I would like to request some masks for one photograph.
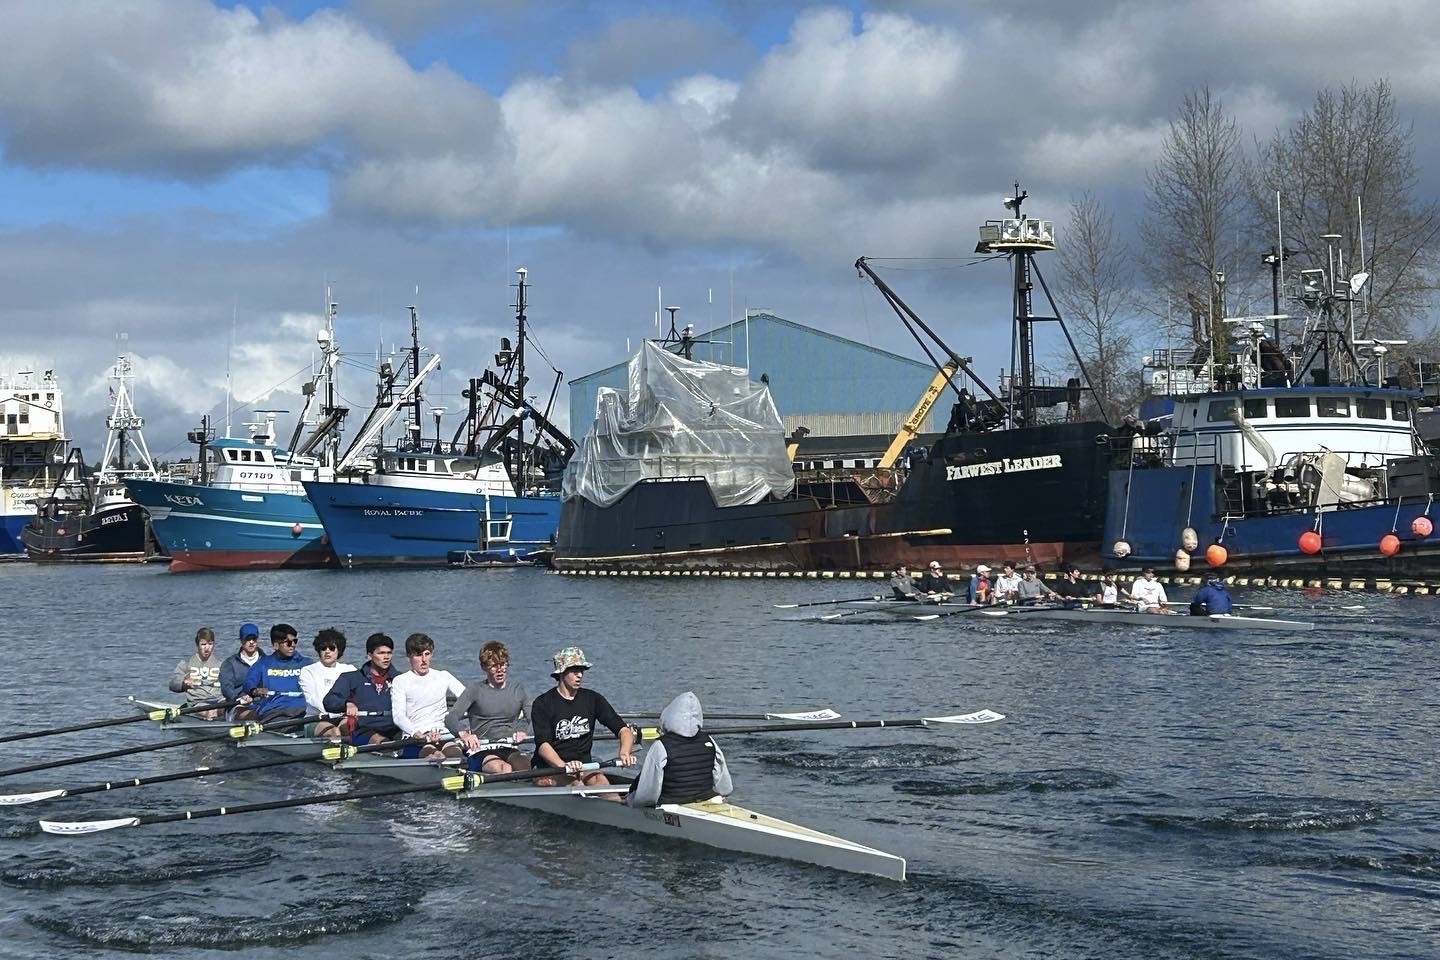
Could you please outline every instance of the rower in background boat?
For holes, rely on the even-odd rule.
[[[1101,601],[1102,594],[1095,584],[1083,580],[1078,566],[1069,564],[1064,567],[1064,572],[1052,591],[1062,600],[1067,608],[1075,608]]]
[[[980,564],[970,578],[964,596],[965,602],[974,605],[988,605],[993,602],[993,596],[991,582],[989,576],[991,569],[988,565]]]
[[[464,753],[459,743],[451,738],[445,724],[451,697],[457,698],[465,692],[465,685],[450,672],[433,668],[434,642],[427,634],[415,633],[406,638],[405,648],[410,670],[394,678],[390,694],[393,719],[403,736],[422,737],[426,742],[422,745],[405,747],[401,757],[427,759],[439,755],[451,759],[458,759]]]
[[[1168,599],[1163,586],[1157,579],[1154,568],[1147,567],[1142,569],[1141,577],[1136,579],[1128,592],[1128,596],[1139,612],[1158,613],[1169,613]]]
[[[311,643],[319,659],[301,669],[299,679],[308,714],[314,716],[326,713],[324,700],[340,676],[356,669],[353,665],[340,662],[347,645],[346,637],[339,629],[331,627],[320,630]],[[341,735],[340,725],[332,721],[320,720],[315,725],[311,735],[318,737],[333,737]]]
[[[259,652],[260,632],[257,624],[248,622],[242,624],[239,630],[239,650],[221,663],[220,688],[222,699],[242,704],[231,711],[231,717],[237,716],[251,702],[245,686],[245,680],[251,667],[258,662],[261,656]]]
[[[694,692],[685,692],[673,699],[661,712],[658,723],[662,735],[650,745],[638,776],[625,800],[631,807],[652,807],[667,803],[691,803],[729,795],[734,788],[723,753],[703,729],[703,709]]]
[[[1036,568],[1032,565],[1027,565],[1015,592],[1015,603],[1022,605],[1032,605],[1040,603],[1046,600],[1059,600],[1060,596],[1039,578]]]
[[[306,707],[299,680],[300,670],[314,662],[310,657],[297,652],[298,636],[297,629],[286,623],[277,623],[270,628],[271,653],[264,655],[249,669],[244,682],[245,691],[252,703],[236,712],[235,719],[274,721],[302,718],[306,716]]]
[[[467,769],[488,773],[504,773],[531,769],[530,758],[513,745],[480,750],[482,741],[492,743],[505,740],[517,745],[526,739],[526,731],[519,725],[531,701],[522,685],[508,681],[508,669],[511,658],[507,646],[499,641],[489,641],[480,648],[479,660],[486,677],[467,686],[446,716],[446,726],[458,739],[467,756]]]
[[[890,579],[889,583],[893,598],[899,600],[918,600],[920,596],[915,582],[906,565],[902,564],[897,569]]]
[[[1106,608],[1114,608],[1118,605],[1120,594],[1123,590],[1119,586],[1114,572],[1108,568],[1102,570],[1100,583],[1097,588],[1096,599],[1098,606]]]
[[[928,596],[926,598],[942,601],[947,599],[953,595],[955,591],[948,577],[943,571],[940,562],[931,560],[929,564],[927,571],[922,577],[918,585],[920,591]]]
[[[584,672],[592,666],[579,646],[569,646],[554,654],[551,676],[557,681],[555,687],[537,697],[531,707],[530,714],[536,745],[533,761],[535,766],[564,767],[570,777],[563,785],[602,786],[610,782],[603,773],[582,773],[581,766],[590,762],[594,731],[597,723],[609,729],[619,740],[618,764],[631,767],[637,762],[634,754],[635,732],[619,715],[602,695],[583,686]],[[543,777],[535,781],[538,786],[562,786],[560,777]]]
[[[1189,611],[1191,616],[1226,615],[1233,613],[1233,601],[1222,578],[1215,574],[1211,574],[1204,585],[1197,591],[1191,601]]]
[[[392,663],[394,646],[393,640],[381,631],[369,636],[366,641],[367,661],[356,671],[342,674],[323,698],[323,706],[326,713],[344,713],[346,733],[352,743],[358,745],[384,742],[398,737],[399,732],[392,715],[391,685],[398,675]]]
[[[196,653],[177,664],[170,679],[169,688],[172,692],[183,693],[186,698],[185,705],[189,707],[221,701],[220,682],[222,660],[214,654],[215,636],[212,628],[206,626],[198,629],[194,639]],[[224,711],[218,709],[195,714],[204,719],[217,719]]]
[[[1006,560],[1002,565],[1002,571],[994,586],[993,594],[996,602],[1005,603],[1014,603],[1022,579],[1016,572],[1015,563]]]

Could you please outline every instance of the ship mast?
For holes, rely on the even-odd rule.
[[[106,422],[108,432],[97,481],[100,485],[114,483],[130,476],[141,476],[156,480],[157,474],[142,432],[143,418],[136,414],[130,395],[129,385],[133,378],[133,369],[129,356],[122,350],[129,335],[121,334],[122,349],[112,370],[112,378],[117,384],[112,390],[112,411]],[[134,464],[127,463],[127,454],[133,450]]]

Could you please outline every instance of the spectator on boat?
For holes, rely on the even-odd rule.
[[[920,591],[932,599],[944,600],[953,595],[954,589],[947,575],[944,574],[940,562],[932,560],[929,564],[927,571],[922,577],[918,585]]]
[[[1140,612],[1157,613],[1169,613],[1168,600],[1163,585],[1157,581],[1154,568],[1147,567],[1142,570],[1142,576],[1135,580],[1129,591],[1129,598]]]
[[[658,723],[661,735],[650,747],[626,800],[631,807],[652,807],[666,803],[688,803],[727,796],[733,791],[733,785],[723,753],[703,729],[703,710],[694,692],[685,692],[673,699],[661,712]]]
[[[564,767],[568,775],[563,785],[607,785],[610,781],[603,773],[582,771],[581,767],[590,761],[596,723],[608,728],[619,740],[619,764],[632,767],[636,762],[633,752],[636,735],[602,695],[583,686],[584,672],[592,666],[579,646],[569,646],[554,654],[552,675],[557,686],[535,698],[530,713],[536,747],[533,762],[536,767]],[[553,776],[536,779],[536,785],[553,786],[562,783],[562,778]]]
[[[391,685],[398,675],[392,663],[394,646],[393,639],[378,631],[366,640],[367,660],[359,670],[341,674],[322,701],[326,713],[346,713],[345,730],[352,743],[359,744],[379,743],[396,738],[400,734],[392,714]]]
[[[270,630],[272,652],[263,656],[249,669],[244,682],[245,689],[252,701],[250,705],[236,714],[237,719],[273,721],[304,718],[306,715],[305,699],[300,687],[300,671],[314,660],[297,652],[298,634],[294,627],[285,623],[276,623]]]
[[[239,650],[222,662],[220,676],[221,699],[244,705],[251,702],[244,682],[249,671],[260,659],[259,647],[260,637],[259,627],[254,623],[243,623],[239,631]],[[232,716],[238,716],[244,707],[238,706],[232,710]]]
[[[991,585],[989,577],[991,569],[988,565],[979,564],[970,578],[964,596],[965,602],[974,605],[988,605],[991,601]]]
[[[1120,595],[1123,591],[1128,599],[1129,594],[1121,589],[1112,570],[1106,568],[1102,570],[1101,580],[1096,590],[1096,601],[1100,607],[1113,608],[1118,605]]]
[[[336,681],[342,674],[355,671],[355,666],[340,662],[348,643],[342,631],[332,627],[321,629],[312,642],[319,660],[304,667],[300,673],[300,686],[306,703],[307,715],[316,716],[326,713],[324,701]],[[313,735],[320,737],[333,737],[341,734],[340,724],[322,719],[315,726]]]
[[[1211,574],[1204,585],[1197,592],[1192,599],[1189,611],[1191,616],[1204,616],[1222,614],[1229,615],[1233,610],[1233,601],[1223,580],[1219,575]]]
[[[1072,563],[1064,566],[1064,572],[1054,588],[1054,593],[1064,600],[1066,607],[1072,608],[1099,601],[1102,596],[1097,586],[1081,579],[1081,570]]]
[[[1045,600],[1057,600],[1061,597],[1038,577],[1036,568],[1032,565],[1027,565],[1015,592],[1015,603],[1025,605],[1031,605],[1039,603]]]
[[[1015,601],[1021,578],[1016,572],[1015,563],[1007,561],[1002,563],[1002,571],[994,586],[993,593],[995,602],[1011,603]]]
[[[447,728],[456,735],[468,758],[466,768],[487,773],[504,773],[531,768],[529,757],[514,746],[526,740],[526,733],[520,724],[531,701],[521,683],[508,681],[508,673],[511,657],[506,645],[498,641],[489,641],[481,647],[478,657],[486,678],[466,687],[445,718]],[[493,745],[501,741],[509,741],[501,746]],[[492,744],[482,750],[482,743]]]
[[[172,692],[185,694],[187,707],[217,702],[222,699],[220,684],[222,660],[214,655],[215,641],[214,631],[209,626],[199,628],[194,639],[196,653],[187,659],[177,663],[169,683],[169,688]],[[215,719],[223,714],[223,710],[198,711],[195,716],[205,719]]]
[[[451,738],[445,723],[451,700],[463,694],[466,686],[449,672],[431,667],[435,644],[427,634],[415,633],[406,638],[405,649],[410,669],[394,679],[391,691],[391,704],[394,721],[403,736],[423,739],[424,744],[407,746],[401,756],[427,758],[441,756],[453,759],[462,756],[461,744]]]
[[[906,565],[902,564],[897,569],[889,582],[893,598],[899,600],[911,600],[918,599],[919,593],[915,582]]]

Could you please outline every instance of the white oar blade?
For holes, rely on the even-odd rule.
[[[814,722],[835,720],[840,719],[841,714],[829,708],[808,712],[782,713],[768,713],[764,715],[765,720],[773,720],[804,722]]]
[[[1005,719],[1004,715],[989,709],[984,709],[969,714],[924,718],[924,724],[980,724],[994,722]]]
[[[138,817],[82,822],[60,822],[43,820],[39,821],[42,830],[47,833],[63,835],[77,835],[95,833],[128,826],[137,826],[141,823]]]
[[[66,796],[67,791],[63,789],[55,789],[47,791],[26,794],[0,795],[0,805],[20,805],[38,802]]]

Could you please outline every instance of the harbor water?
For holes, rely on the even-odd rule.
[[[1440,956],[1440,773],[1435,732],[1440,713],[1440,598],[1328,592],[1237,590],[1237,601],[1274,608],[1254,615],[1316,621],[1313,633],[1260,633],[1033,623],[967,615],[930,622],[796,619],[834,608],[775,609],[774,604],[864,596],[869,584],[685,579],[571,579],[530,570],[328,571],[171,575],[160,568],[0,566],[3,734],[126,713],[126,694],[164,700],[170,669],[192,651],[196,627],[213,625],[228,656],[241,621],[294,623],[305,650],[318,628],[340,626],[357,661],[370,632],[434,637],[437,665],[474,680],[480,643],[500,638],[513,650],[512,674],[535,696],[546,688],[548,655],[578,642],[595,665],[585,680],[623,710],[654,711],[688,688],[713,712],[832,707],[852,719],[948,715],[990,707],[1008,718],[986,726],[767,734],[723,738],[741,804],[906,856],[911,878],[902,884],[666,841],[430,793],[62,837],[41,833],[36,819],[79,820],[240,804],[377,785],[306,763],[0,809],[0,957],[27,958],[129,956],[326,958],[457,957],[780,958],[811,957],[1401,958]],[[234,759],[235,748],[193,744],[96,764],[0,778],[5,794],[171,772]],[[167,737],[150,722],[0,745],[0,769]]]

